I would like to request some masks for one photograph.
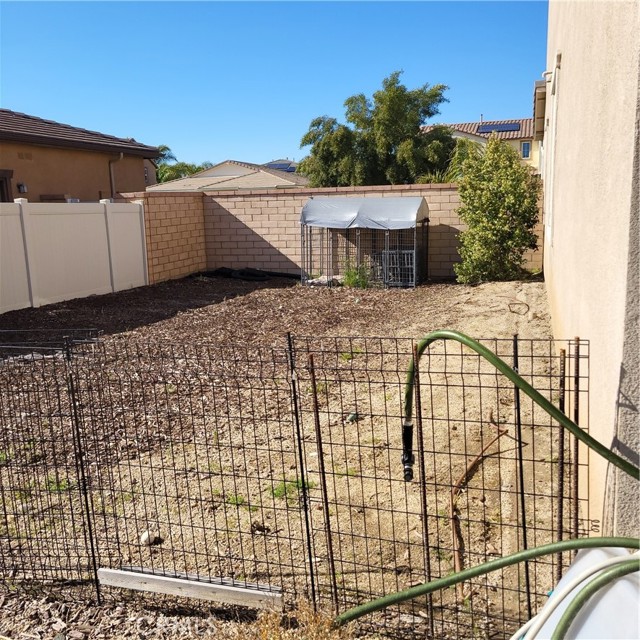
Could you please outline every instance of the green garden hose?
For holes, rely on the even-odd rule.
[[[640,539],[621,537],[597,537],[555,542],[535,548],[525,550],[475,566],[439,579],[403,590],[354,607],[339,615],[334,622],[334,626],[340,626],[353,621],[363,616],[400,603],[444,589],[480,576],[512,565],[539,557],[577,549],[605,547],[615,547],[640,549]]]
[[[545,398],[499,357],[481,344],[464,334],[450,330],[439,330],[430,333],[417,344],[417,360],[412,359],[407,373],[404,402],[404,416],[402,428],[404,480],[412,480],[414,458],[412,449],[413,429],[413,399],[416,371],[420,358],[428,346],[436,340],[454,340],[470,348],[488,361],[562,426],[571,432],[574,436],[609,462],[637,480],[640,479],[640,469],[632,463],[616,454],[587,433]],[[606,547],[640,548],[640,539],[616,537],[600,537],[561,541],[526,550],[473,567],[442,578],[391,594],[352,608],[341,614],[334,621],[334,626],[340,626],[366,615],[406,601],[438,591],[487,573],[542,556],[576,549]],[[569,608],[574,614],[565,613],[567,629],[584,602],[602,586],[617,577],[621,568],[614,567],[594,580],[583,590],[584,596]],[[631,565],[638,571],[638,560],[620,565],[631,572]]]
[[[597,577],[591,581],[577,593],[574,599],[570,602],[560,619],[551,637],[551,640],[563,640],[572,623],[588,600],[600,590],[612,582],[631,573],[636,572],[640,570],[640,559],[631,559],[605,570]]]
[[[556,407],[545,398],[506,363],[487,348],[475,340],[461,333],[450,330],[440,330],[430,333],[417,344],[417,355],[418,361],[428,346],[436,340],[453,340],[461,343],[473,350],[489,362],[560,424],[591,449],[595,451],[612,464],[636,479],[640,479],[640,469],[629,461],[619,456],[583,430]],[[412,360],[407,373],[404,400],[403,445],[403,455],[402,459],[405,466],[405,479],[411,479],[412,474],[411,470],[413,454],[409,448],[411,441],[414,387],[417,363]]]

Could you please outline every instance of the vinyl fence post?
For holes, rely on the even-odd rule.
[[[30,230],[29,212],[26,209],[29,203],[27,199],[23,198],[18,198],[13,200],[19,207],[19,211],[25,261],[28,289],[28,293],[31,307],[36,307],[37,297],[33,292],[37,290],[35,286],[37,282],[33,272],[29,252],[29,248],[31,235]]]
[[[103,206],[105,225],[107,249],[108,255],[110,284],[112,293],[116,291],[114,279],[113,261],[110,228],[110,222],[109,218],[110,214],[109,207],[111,203],[111,199],[103,199],[99,201]]]

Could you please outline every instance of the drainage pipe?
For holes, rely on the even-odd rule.
[[[115,163],[121,161],[123,158],[124,154],[121,152],[117,158],[112,159],[108,161],[109,167],[109,173],[111,197],[113,199],[115,196],[116,191],[115,190],[115,180],[113,166]]]

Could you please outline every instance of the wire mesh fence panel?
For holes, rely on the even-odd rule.
[[[589,456],[540,409],[475,353],[454,342],[435,342],[422,356],[414,389],[414,480],[404,482],[403,427],[406,373],[414,355],[414,341],[394,338],[293,338],[280,349],[146,343],[125,336],[101,340],[39,336],[36,342],[5,337],[0,347],[0,579],[5,589],[65,585],[65,597],[94,595],[118,601],[122,590],[98,584],[98,569],[258,592],[280,593],[286,606],[302,598],[337,611],[525,548],[597,530],[598,522],[589,519],[584,481]],[[571,559],[567,553],[518,565],[368,617],[363,628],[394,637],[506,637],[536,611]],[[546,397],[586,427],[589,343],[514,339],[483,341]]]
[[[287,351],[150,344],[118,341],[104,346],[90,361],[74,361],[84,408],[86,457],[91,489],[100,566],[170,577],[222,584],[244,589],[284,590],[287,597],[307,595],[307,557],[304,549]]]
[[[78,435],[72,382],[69,375],[68,361],[73,345],[73,339],[66,340],[54,332],[32,332],[17,331],[0,333],[0,582],[8,589],[29,589],[45,585],[57,589],[77,585],[81,593],[95,595],[95,558],[92,552],[92,538],[86,515],[81,460],[78,454]]]
[[[567,504],[571,459],[566,441],[563,445],[564,461],[560,468],[559,430],[545,413],[523,397],[476,354],[456,343],[436,343],[422,356],[420,384],[416,385],[416,468],[415,481],[404,483],[402,461],[402,406],[406,370],[413,356],[411,340],[349,338],[337,339],[295,339],[300,386],[307,389],[307,396],[301,404],[309,479],[322,487],[311,510],[319,595],[338,610],[513,552],[559,539],[558,509]],[[511,568],[371,617],[371,626],[393,634],[442,637],[502,637],[514,631],[543,601],[554,583],[554,568],[559,559],[554,557]],[[516,353],[518,371],[547,397],[557,402],[560,385],[559,345],[549,341],[491,340],[484,343],[511,364]],[[570,514],[565,506],[561,527],[570,526]]]

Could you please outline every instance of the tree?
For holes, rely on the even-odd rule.
[[[447,101],[443,94],[447,87],[441,84],[431,86],[427,84],[411,91],[399,82],[401,72],[395,72],[383,80],[382,89],[374,93],[371,101],[363,93],[349,97],[344,103],[346,124],[341,124],[334,118],[323,116],[314,119],[301,141],[301,147],[311,145],[310,154],[299,163],[298,170],[309,178],[311,186],[341,186],[415,183],[422,174],[445,169],[455,144],[449,129],[438,126],[425,133],[422,128],[426,121],[439,113],[439,105]]]
[[[540,180],[530,169],[522,163],[516,150],[507,143],[492,135],[482,154],[470,154],[463,164],[462,175],[458,183],[462,207],[458,209],[459,216],[468,228],[460,236],[460,254],[462,261],[454,267],[458,281],[464,283],[474,283],[516,279],[524,275],[524,253],[528,250],[537,249],[537,237],[533,230],[538,220],[538,203],[540,191]]]
[[[167,164],[171,162],[177,162],[177,159],[170,148],[166,145],[159,145],[158,149],[160,154],[155,158],[156,165],[158,166]]]
[[[176,157],[167,145],[160,145],[158,148],[160,153],[155,160],[157,166],[156,175],[156,180],[160,183],[182,178],[189,176],[212,167],[213,163],[205,162],[199,165],[183,162],[178,162]]]
[[[455,146],[449,160],[448,166],[443,170],[434,171],[420,176],[417,182],[422,183],[458,183],[462,176],[465,163],[470,156],[480,156],[483,152],[484,148],[481,143],[465,138],[457,138],[455,141]]]

